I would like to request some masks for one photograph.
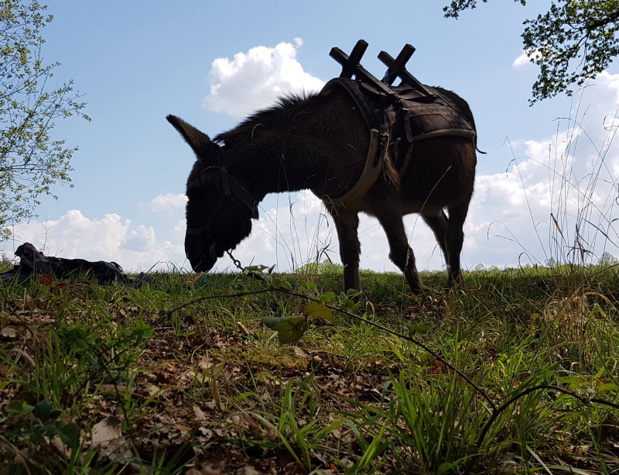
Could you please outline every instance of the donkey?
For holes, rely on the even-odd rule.
[[[413,294],[425,290],[415,264],[415,257],[408,243],[402,216],[418,212],[434,233],[445,258],[450,287],[461,281],[460,257],[463,241],[463,226],[473,191],[476,161],[476,144],[470,137],[438,135],[415,142],[406,169],[397,173],[395,146],[391,143],[385,152],[381,173],[365,193],[345,203],[335,203],[328,197],[338,197],[347,193],[361,176],[372,145],[365,119],[351,96],[340,87],[318,93],[280,98],[275,105],[252,115],[235,128],[212,139],[173,114],[166,117],[198,156],[187,182],[187,191],[185,251],[195,272],[207,272],[225,252],[233,249],[251,233],[253,218],[258,219],[258,203],[269,193],[309,189],[322,199],[336,226],[344,272],[345,289],[360,289],[359,269],[360,247],[358,228],[360,212],[376,217],[386,233],[390,249],[389,257],[402,271]],[[451,91],[435,88],[455,105],[474,127],[473,117],[465,101]]]

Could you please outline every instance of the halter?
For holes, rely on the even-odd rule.
[[[240,184],[236,178],[232,177],[225,166],[221,167],[213,167],[212,169],[218,171],[222,180],[221,189],[218,198],[214,205],[211,209],[211,213],[203,226],[199,228],[187,227],[186,234],[203,237],[212,237],[210,230],[211,230],[216,215],[225,200],[229,197],[233,198],[233,202],[240,210],[249,209],[252,214],[252,219],[259,219],[258,204],[244,187]],[[209,250],[210,257],[214,260],[218,259],[216,247],[217,242],[214,238]]]

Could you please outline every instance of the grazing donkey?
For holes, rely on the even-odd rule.
[[[176,116],[166,117],[198,156],[187,181],[187,194],[185,251],[193,269],[198,272],[207,272],[225,252],[234,248],[252,232],[252,218],[258,218],[258,204],[269,193],[308,189],[321,198],[334,221],[338,235],[346,289],[360,289],[359,268],[360,245],[357,231],[360,211],[376,217],[385,231],[389,243],[391,260],[402,270],[412,291],[416,293],[423,289],[403,223],[403,215],[418,212],[433,231],[445,257],[450,286],[461,280],[460,257],[463,241],[463,226],[473,191],[476,162],[476,136],[473,116],[466,102],[451,91],[424,86],[421,92],[407,86],[389,88],[394,97],[362,81],[338,78],[329,82],[320,93],[281,98],[273,107],[255,113],[235,128],[212,139]]]

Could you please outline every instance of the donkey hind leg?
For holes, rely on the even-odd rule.
[[[447,234],[449,227],[449,221],[443,210],[440,210],[439,214],[435,215],[422,215],[423,219],[433,232],[443,254],[447,267],[450,285],[452,281],[450,254],[447,249],[446,244],[447,238]]]
[[[447,254],[445,245],[446,237],[449,221],[442,209],[438,215],[422,215],[423,219],[433,232],[440,247],[446,261],[447,261]]]
[[[386,234],[390,248],[390,252],[389,256],[392,261],[403,273],[413,293],[417,293],[424,290],[430,290],[423,285],[419,274],[416,267],[414,254],[408,243],[401,214],[396,217],[386,216],[377,216],[378,219]]]
[[[360,243],[358,237],[358,232],[359,218],[356,212],[335,211],[331,213],[334,219],[339,241],[340,253],[341,260],[344,268],[344,282],[345,290],[353,289],[360,290],[359,266],[360,252]]]

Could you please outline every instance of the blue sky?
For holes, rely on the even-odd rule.
[[[29,241],[53,255],[118,261],[126,270],[144,270],[153,267],[190,269],[183,252],[185,182],[195,157],[164,117],[175,113],[211,136],[235,126],[245,113],[269,105],[278,92],[314,88],[339,74],[339,66],[327,55],[334,45],[348,52],[361,37],[370,44],[362,65],[379,77],[385,69],[375,57],[382,49],[395,56],[406,42],[417,48],[408,68],[421,82],[453,89],[468,101],[476,117],[480,147],[488,154],[479,156],[477,188],[467,223],[463,263],[468,269],[480,264],[502,267],[525,263],[543,263],[547,258],[565,255],[574,238],[568,233],[580,218],[605,227],[615,213],[612,191],[619,174],[619,152],[614,137],[619,81],[616,64],[576,99],[561,97],[529,106],[530,89],[537,68],[520,59],[522,22],[548,6],[548,1],[531,2],[525,7],[507,0],[495,0],[463,14],[459,20],[443,18],[441,0],[376,2],[365,1],[303,2],[105,1],[63,0],[49,3],[54,20],[43,32],[46,39],[44,59],[62,62],[52,81],[74,80],[93,122],[71,119],[56,123],[55,135],[80,148],[73,158],[73,188],[58,186],[54,190],[59,200],[44,199],[35,220],[15,226],[13,240],[2,245],[8,257],[21,242]],[[236,255],[245,263],[275,265],[281,272],[310,261],[326,246],[333,261],[339,262],[337,240],[317,201],[308,193],[269,196],[262,204],[261,217],[250,239],[241,244]],[[384,235],[374,221],[365,218],[361,223],[362,267],[378,270],[396,270],[388,260]],[[410,216],[406,222],[420,268],[439,269],[444,265],[431,234],[420,220]],[[618,256],[615,239],[609,242],[593,232],[587,238],[594,256],[606,250]],[[549,221],[551,212],[562,219],[563,239]],[[595,193],[586,193],[596,168],[606,174],[595,181]],[[218,264],[219,271],[231,268],[227,257]],[[255,86],[255,93],[247,92],[247,85]],[[571,177],[567,187],[561,174]]]

